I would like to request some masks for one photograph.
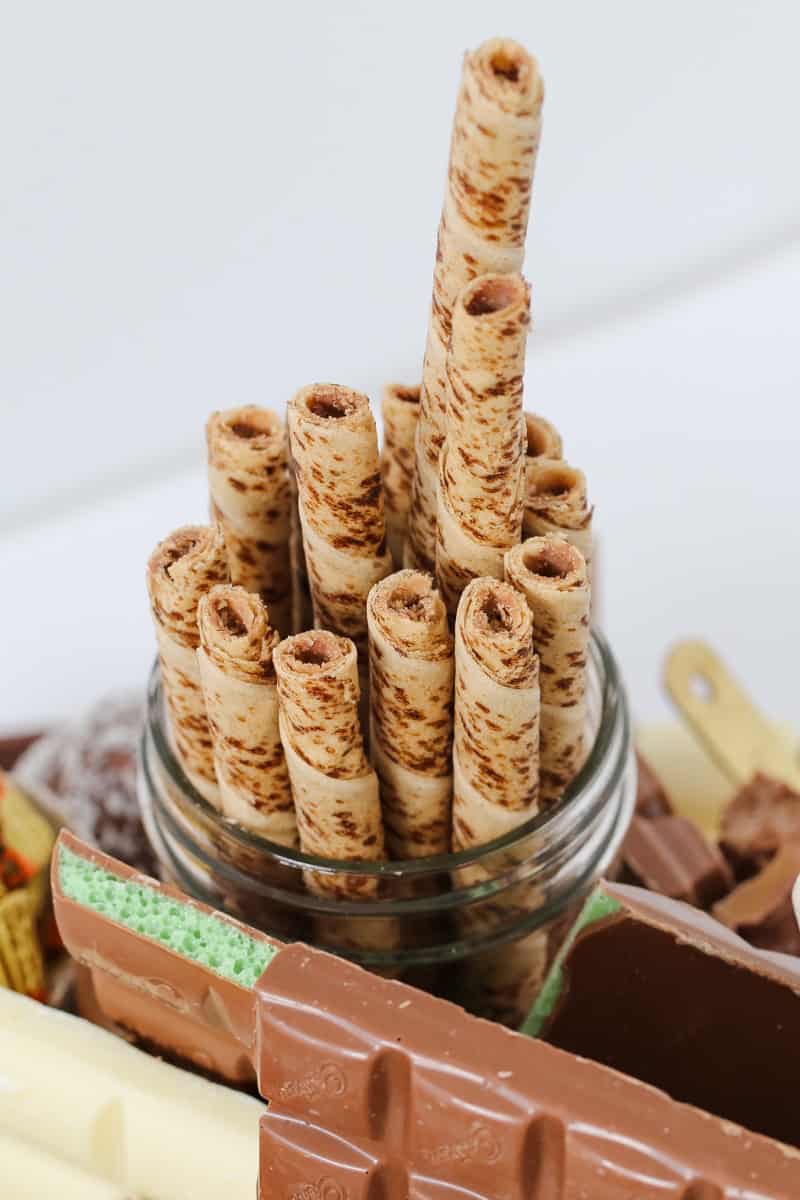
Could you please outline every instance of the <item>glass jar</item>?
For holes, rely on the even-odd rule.
[[[473,1012],[516,1026],[524,1019],[561,937],[592,884],[612,867],[635,806],[636,773],[627,703],[612,653],[601,635],[593,633],[589,658],[587,734],[592,748],[586,763],[558,803],[493,842],[461,853],[401,862],[343,864],[281,847],[232,823],[204,800],[187,780],[170,745],[157,665],[151,675],[139,767],[139,796],[145,825],[165,877],[191,895],[285,941],[301,940],[457,1001]],[[366,875],[374,880],[367,899],[343,900],[309,891],[303,882],[308,873]]]

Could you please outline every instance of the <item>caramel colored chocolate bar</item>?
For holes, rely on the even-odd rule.
[[[800,1091],[800,960],[758,951],[701,911],[636,888],[604,883],[593,894],[559,954],[525,1028],[558,1047],[630,1074],[682,1101],[764,1135],[800,1148],[800,1123],[795,1100]],[[800,1196],[800,1155],[796,1156],[793,1194]],[[773,1196],[772,1191],[755,1188],[755,1194]]]
[[[144,876],[62,831],[53,857],[52,878],[53,901],[60,935],[72,958],[90,969],[96,1001],[107,1019],[127,1031],[209,1072],[235,1082],[253,1081],[251,1053],[255,1023],[255,995],[251,984],[276,951],[276,945],[263,935],[184,896],[180,891]]]
[[[260,1132],[260,1200],[569,1200],[789,1200],[800,1195],[800,1153],[673,1100],[653,1088],[540,1041],[526,1039],[400,983],[370,976],[355,966],[299,945],[282,950],[259,980],[258,1072],[262,1094],[270,1101]],[[704,1070],[696,1057],[691,1069]]]

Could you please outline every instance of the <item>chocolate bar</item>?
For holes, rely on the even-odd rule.
[[[730,868],[716,847],[709,843],[693,823],[683,816],[667,815],[648,819],[635,815],[624,842],[622,858],[627,882],[640,884],[657,893],[704,908],[709,907],[732,889],[734,882]]]
[[[722,849],[733,865],[738,877],[745,877],[760,869],[785,842],[800,840],[800,794],[781,781],[758,773],[752,780],[740,789],[723,814],[720,831],[720,842]]]
[[[751,944],[764,949],[800,956],[800,928],[792,906],[792,889],[800,874],[800,841],[783,845],[768,864],[755,876],[743,882],[725,898],[714,905],[713,915],[724,924],[737,932]]]
[[[603,883],[588,902],[574,930],[562,947],[526,1026],[528,1032],[545,1037],[553,1045],[632,1075],[668,1093],[675,1100],[694,1105],[760,1133],[800,1147],[800,1121],[795,1100],[800,1091],[800,960],[757,951],[703,912],[635,888]],[[800,1174],[795,1193],[800,1196]]]
[[[52,860],[52,891],[59,932],[72,957],[91,971],[95,1000],[107,1020],[141,1040],[213,1074],[237,1083],[253,1081],[252,1048],[255,1025],[255,995],[251,984],[277,948],[265,935],[190,899],[170,885],[160,883],[85,845],[63,829]],[[219,973],[223,955],[231,953],[227,941],[243,953],[241,959],[232,956],[230,973]],[[234,968],[241,961],[244,969],[238,982]]]
[[[674,810],[665,789],[653,770],[641,754],[637,752],[637,788],[635,809],[638,816],[645,818],[652,818],[671,815]]]
[[[271,945],[255,980],[256,958],[239,987],[218,975],[230,962],[194,961],[174,934],[199,912],[206,920],[223,919],[63,836],[55,857],[56,913],[72,952],[134,995],[127,1008],[134,1013],[143,991],[153,1000],[147,1023],[155,1028],[158,1008],[171,1020],[188,1017],[181,1035],[194,1034],[201,1051],[215,1025],[208,1018],[207,996],[220,992],[213,1009],[252,1064],[268,1108],[260,1123],[260,1199],[271,1200],[618,1200],[791,1200],[800,1194],[800,1155],[792,1148],[681,1103],[662,1092],[567,1051],[470,1016],[451,1004],[303,945]],[[787,987],[779,1015],[784,1029],[755,1039],[753,1054],[762,1053],[755,1084],[748,1074],[737,1086],[744,1093],[753,1086],[770,1119],[784,1135],[792,1132],[788,1086],[796,1096],[797,1075],[788,1046],[797,1047],[800,1001]],[[732,967],[757,986],[780,969],[730,935]],[[123,899],[138,887],[161,896],[156,923],[134,930]],[[629,957],[620,975],[646,1013],[651,997],[641,995]],[[739,1025],[724,1032],[746,1044],[751,1010],[735,1006]],[[688,977],[671,988],[692,997],[700,1019],[706,1002]],[[604,963],[595,986],[613,991],[611,968]],[[707,1067],[702,1054],[694,1053],[686,1066],[701,1076]],[[668,907],[663,926],[675,933],[674,909]],[[232,921],[236,934],[259,937]]]

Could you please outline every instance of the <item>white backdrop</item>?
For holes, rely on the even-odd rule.
[[[528,403],[563,427],[569,457],[588,474],[600,532],[604,616],[641,718],[663,715],[657,671],[669,640],[691,633],[712,639],[768,710],[790,718],[797,711],[800,475],[796,462],[800,438],[797,314],[800,279],[800,178],[796,150],[800,10],[792,1],[635,3],[375,3],[37,3],[17,6],[0,44],[0,116],[3,150],[0,238],[0,442],[0,728],[66,715],[105,688],[143,679],[152,650],[143,583],[143,564],[151,546],[175,525],[204,516],[202,425],[209,410],[247,401],[281,405],[297,386],[322,377],[377,393],[384,379],[418,377],[451,116],[462,51],[497,32],[519,37],[539,56],[548,90],[526,270],[533,283],[534,321],[526,386]]]

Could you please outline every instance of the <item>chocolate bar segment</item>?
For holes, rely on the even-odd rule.
[[[661,816],[667,816],[672,814],[674,810],[665,789],[653,770],[641,754],[637,752],[637,789],[635,810],[638,816],[649,819]]]
[[[720,842],[723,851],[730,860],[738,877],[745,877],[759,870],[780,847],[787,842],[800,840],[800,794],[784,783],[762,774],[757,774],[751,781],[741,788],[724,812],[721,823]]]
[[[750,943],[760,948],[800,956],[800,929],[792,904],[792,889],[800,874],[800,841],[781,846],[773,859],[755,876],[743,882],[729,895],[714,906],[713,915],[724,924],[737,932]]]
[[[635,888],[604,883],[587,905],[575,934],[565,943],[526,1028],[543,1036],[554,1046],[636,1076],[682,1102],[692,1104],[765,1135],[800,1147],[800,1122],[796,1101],[800,1088],[800,961],[757,951],[702,912]]]
[[[745,1196],[787,1200],[800,1196],[800,1155],[795,1151],[670,1099],[660,1091],[539,1041],[520,1036],[398,982],[374,977],[353,965],[300,945],[283,949],[258,981],[257,1065],[260,1089],[270,1106],[261,1123],[260,1200],[544,1200],[741,1200]]]
[[[255,993],[251,987],[235,982],[195,959],[188,947],[185,956],[162,942],[176,922],[165,913],[163,928],[152,924],[158,905],[140,925],[153,931],[146,934],[113,918],[112,908],[103,898],[103,874],[130,885],[132,894],[144,891],[157,901],[167,897],[188,914],[189,922],[199,928],[197,935],[187,934],[189,947],[194,936],[202,938],[206,919],[221,923],[222,929],[263,946],[258,958],[268,960],[278,947],[264,935],[185,897],[180,891],[141,875],[62,830],[53,856],[52,887],[55,914],[62,939],[71,956],[91,971],[94,994],[107,1020],[142,1039],[223,1078],[236,1082],[252,1081],[254,1072],[251,1063],[255,1024]],[[98,868],[98,885],[81,900],[67,894],[64,885],[64,869],[74,859]]]
[[[642,885],[662,895],[703,908],[709,907],[732,889],[734,882],[730,868],[716,847],[710,844],[692,822],[682,816],[668,815],[646,819],[635,815],[627,834],[623,849],[623,862],[628,882]]]

